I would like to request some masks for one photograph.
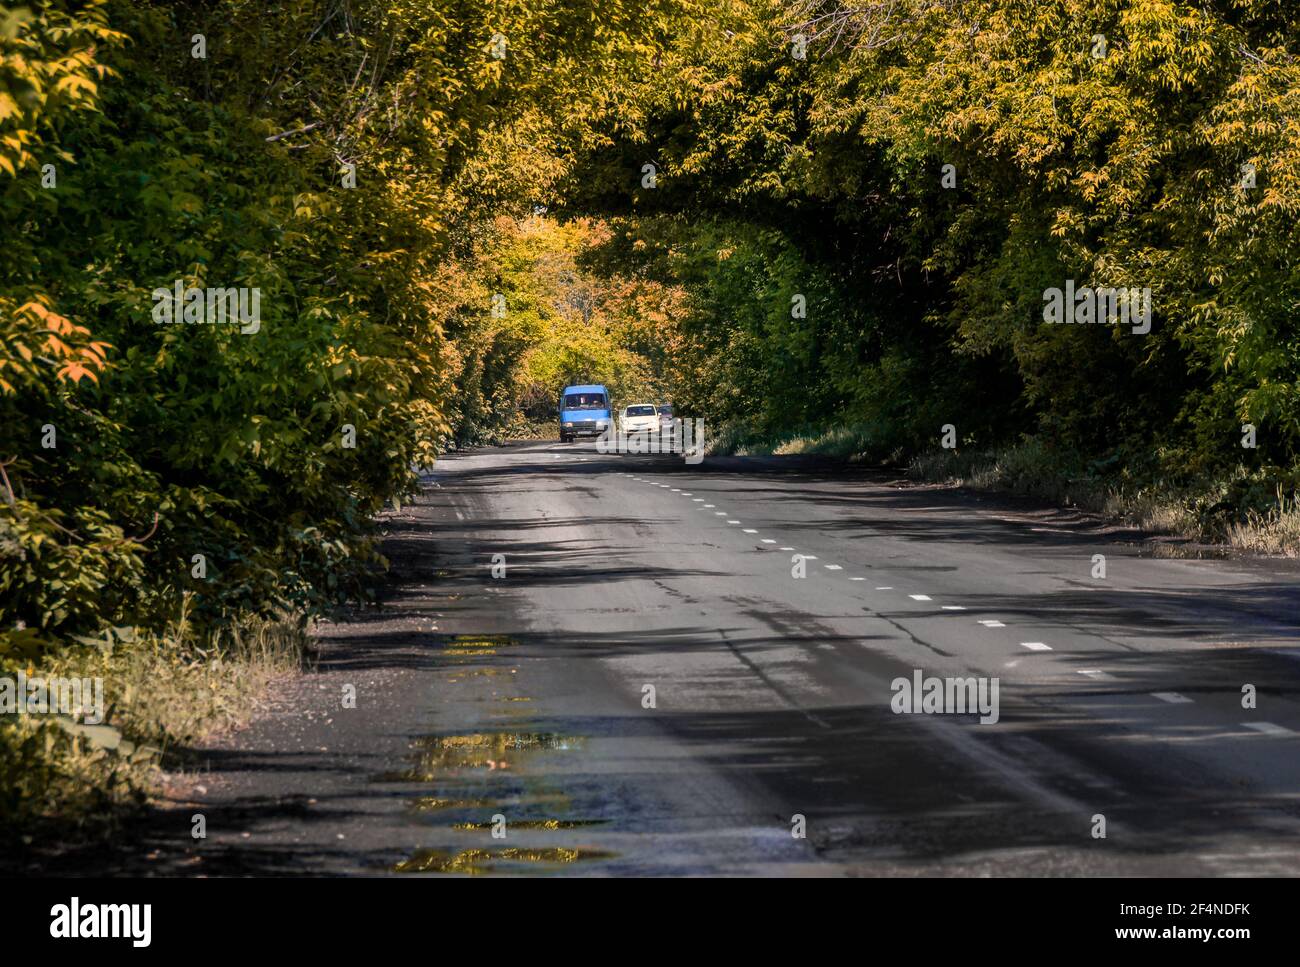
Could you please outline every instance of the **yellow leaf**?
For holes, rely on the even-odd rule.
[[[79,383],[83,377],[88,378],[97,384],[98,380],[95,374],[78,363],[68,363],[59,371],[58,376],[64,379],[70,379],[75,383]]]

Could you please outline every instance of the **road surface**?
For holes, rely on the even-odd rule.
[[[1300,599],[1295,562],[1159,559],[1090,519],[998,498],[906,485],[879,471],[834,469],[799,460],[600,455],[592,445],[534,442],[447,456],[428,477],[420,500],[386,519],[394,575],[385,607],[328,627],[321,671],[293,683],[256,725],[205,750],[200,782],[150,821],[150,840],[134,848],[123,869],[182,872],[883,875],[1260,875],[1300,873],[1300,665],[1296,660]],[[921,677],[998,679],[997,722],[972,714],[896,714],[894,681]],[[189,817],[203,811],[209,837],[192,841]],[[342,706],[347,685],[357,689],[356,709]],[[1243,707],[1243,686],[1254,686],[1255,708]]]

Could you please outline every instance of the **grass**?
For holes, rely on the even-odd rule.
[[[1292,557],[1300,557],[1300,508],[1295,499],[1279,501],[1279,506],[1273,513],[1248,512],[1244,521],[1231,524],[1228,529],[1228,543],[1232,546],[1253,552]]]
[[[184,767],[186,750],[207,734],[245,721],[275,677],[300,669],[311,657],[309,630],[293,618],[271,619],[242,614],[216,629],[199,633],[183,615],[162,635],[117,628],[100,647],[86,647],[44,657],[38,664],[0,669],[0,674],[14,679],[20,669],[29,676],[102,678],[105,719],[101,726],[45,713],[0,715],[0,838],[19,838],[28,843],[42,829],[63,840],[79,834],[87,838],[109,834],[132,809],[147,802],[164,768]]]
[[[869,423],[855,423],[826,428],[808,427],[796,428],[776,436],[739,424],[726,425],[706,440],[709,453],[749,456],[816,454],[852,460],[884,459],[888,456],[886,438],[878,425]]]

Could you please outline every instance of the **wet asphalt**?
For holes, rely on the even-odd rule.
[[[419,500],[384,519],[392,575],[384,605],[325,627],[319,670],[284,683],[248,729],[209,742],[139,834],[99,871],[161,874],[832,875],[1295,875],[1300,873],[1300,574],[1294,561],[1155,558],[1136,536],[1079,515],[1003,498],[908,485],[888,474],[797,459],[600,455],[590,443],[534,442],[448,455],[427,478]],[[893,681],[923,677],[998,679],[998,721],[981,724],[979,713],[895,713]],[[192,838],[194,815],[204,815],[207,837]]]

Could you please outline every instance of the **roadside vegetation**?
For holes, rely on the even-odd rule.
[[[264,680],[301,662],[311,620],[346,603],[367,601],[383,564],[374,541],[373,515],[414,493],[418,469],[455,438],[478,440],[513,396],[516,332],[502,331],[489,299],[462,311],[485,239],[545,203],[569,153],[588,140],[588,116],[618,107],[622,78],[651,59],[656,36],[682,12],[679,4],[344,2],[266,3],[249,0],[34,0],[0,10],[0,465],[0,682],[79,671],[104,677],[105,728],[85,729],[84,715],[0,714],[0,829],[12,836],[40,817],[76,822],[143,794],[153,764],[179,761],[198,733],[249,714]],[[218,289],[259,294],[256,324],[215,321],[189,299]],[[173,323],[158,315],[175,287],[184,293]]]

